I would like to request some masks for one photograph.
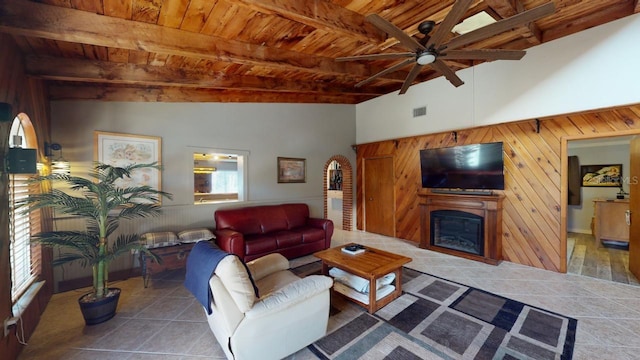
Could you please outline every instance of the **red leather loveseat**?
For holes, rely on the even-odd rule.
[[[310,218],[308,204],[283,204],[279,205],[269,205],[217,210],[214,215],[216,226],[215,232],[217,245],[223,250],[238,255],[243,261],[247,262],[270,253],[279,253],[290,259],[313,253],[330,247],[330,243],[334,228],[333,221],[326,219]]]

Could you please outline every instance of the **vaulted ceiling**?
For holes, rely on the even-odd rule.
[[[1,0],[0,5],[0,32],[11,34],[24,56],[26,74],[47,80],[51,99],[95,99],[108,101],[341,103],[354,104],[398,90],[411,69],[410,64],[359,87],[354,85],[399,62],[392,60],[336,62],[337,57],[408,51],[394,38],[389,38],[365,18],[370,14],[377,14],[414,37],[418,32],[418,25],[425,20],[432,20],[439,24],[451,10],[455,1],[427,0],[38,0]],[[497,49],[522,50],[640,12],[639,0],[555,0],[555,13],[530,23],[467,45],[462,49]],[[544,4],[550,0],[473,0],[463,19],[484,10],[498,21]],[[477,65],[479,60],[442,60],[454,71]],[[441,75],[426,65],[414,82],[428,81]]]

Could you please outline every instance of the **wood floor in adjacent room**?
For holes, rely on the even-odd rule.
[[[568,241],[567,257],[569,258],[568,263],[567,272],[626,284],[636,285],[640,285],[640,283],[633,274],[629,273],[629,254],[628,250],[624,250],[606,247],[596,242],[595,238],[590,234],[570,233],[567,235]]]

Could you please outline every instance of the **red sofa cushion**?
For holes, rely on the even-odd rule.
[[[246,235],[259,234],[263,234],[280,230],[286,230],[288,227],[287,215],[280,206],[257,206],[234,209],[228,209],[221,211],[216,211],[215,215],[216,229],[228,229],[240,232]]]
[[[278,249],[277,242],[275,236],[267,235],[249,235],[245,237],[245,253],[247,256],[266,253],[274,252]],[[256,241],[252,241],[252,239],[256,239]]]
[[[280,206],[284,213],[286,217],[288,224],[288,229],[292,229],[303,226],[307,225],[307,220],[309,217],[309,207],[305,204],[282,204]]]

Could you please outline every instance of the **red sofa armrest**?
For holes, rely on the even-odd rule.
[[[216,239],[216,244],[224,251],[238,255],[240,259],[244,259],[245,255],[245,242],[243,234],[237,231],[229,229],[224,229],[215,231]]]
[[[334,226],[333,221],[328,219],[314,218],[307,218],[307,225],[311,227],[323,229],[325,233],[325,249],[330,247],[332,235],[334,231]]]

